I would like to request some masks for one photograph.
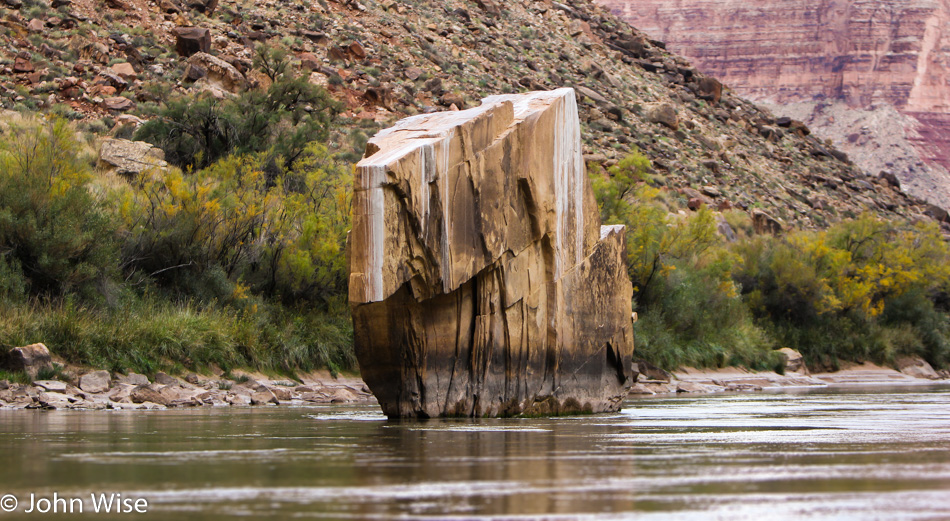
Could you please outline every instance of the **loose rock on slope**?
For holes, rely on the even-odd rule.
[[[145,142],[120,139],[105,139],[99,149],[98,167],[104,170],[111,171],[117,174],[133,176],[154,168],[163,168],[168,165],[164,160],[164,151]]]
[[[601,225],[581,154],[580,128],[573,88],[486,98],[480,107],[461,112],[443,112],[407,118],[373,138],[357,168],[351,248],[350,300],[353,311],[356,351],[364,379],[389,417],[476,416],[553,414],[617,410],[632,381],[631,287],[624,262],[624,227]]]

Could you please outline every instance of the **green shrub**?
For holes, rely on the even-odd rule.
[[[141,126],[135,134],[136,139],[147,141],[163,149],[169,162],[182,168],[197,170],[208,166],[232,153],[243,154],[270,151],[273,159],[282,161],[281,167],[291,168],[310,142],[324,142],[329,135],[330,126],[341,107],[321,87],[308,83],[307,78],[288,76],[285,69],[273,70],[274,64],[267,61],[267,70],[275,75],[275,81],[266,89],[249,90],[232,99],[219,100],[206,93],[195,97],[187,96],[170,99],[158,112],[155,117]]]
[[[771,341],[753,321],[731,276],[736,259],[717,236],[713,213],[705,208],[686,217],[669,213],[660,197],[661,192],[646,185],[650,162],[639,153],[634,153],[609,169],[606,176],[595,175],[592,180],[603,222],[621,222],[627,226],[627,261],[640,320],[636,325],[636,355],[670,370],[686,365],[701,367],[721,367],[727,365],[743,365],[758,368],[772,368],[775,364]]]
[[[775,365],[772,341],[760,327],[755,324],[742,299],[730,288],[724,287],[732,282],[722,280],[715,270],[685,263],[659,279],[650,301],[639,307],[641,318],[635,325],[637,357],[646,359],[663,368],[673,370],[682,366],[705,367],[743,366],[757,369],[772,369]]]
[[[950,323],[946,311],[937,309],[933,299],[920,289],[914,289],[892,299],[888,302],[881,317],[881,322],[888,327],[910,327],[909,332],[913,337],[913,341],[906,341],[898,347],[897,352],[919,355],[939,367],[946,367],[950,361]]]
[[[93,283],[113,271],[115,254],[114,225],[101,200],[92,190],[90,172],[80,153],[79,144],[65,120],[55,118],[46,122],[13,124],[6,132],[0,148],[0,232],[0,271],[5,276],[0,286],[5,293],[28,293],[45,296],[60,296],[76,291],[91,295]]]
[[[350,216],[352,176],[348,167],[338,162],[320,144],[311,144],[299,158],[296,170],[267,175],[268,158],[267,154],[231,156],[189,176],[176,171],[144,177],[130,189],[119,208],[129,234],[123,245],[123,265],[164,286],[176,288],[189,297],[200,297],[234,303],[247,299],[250,293],[278,297],[290,302],[304,300],[327,307],[344,297],[346,286],[344,247]]]

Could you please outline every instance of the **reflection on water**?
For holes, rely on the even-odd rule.
[[[900,390],[674,397],[630,401],[620,414],[548,419],[435,420],[424,422],[388,422],[377,409],[347,407],[185,410],[142,412],[50,412],[0,411],[0,495],[13,494],[22,501],[18,512],[0,515],[0,519],[33,519],[43,516],[23,513],[30,495],[88,498],[90,493],[121,492],[124,497],[147,498],[150,512],[135,518],[197,520],[242,516],[252,519],[519,519],[950,519],[950,387]],[[88,501],[84,517],[101,519],[110,517],[92,514]]]

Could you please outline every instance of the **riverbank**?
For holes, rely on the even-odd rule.
[[[151,379],[144,375],[133,373],[113,377],[106,371],[91,371],[79,377],[75,384],[59,380],[38,380],[30,384],[13,383],[0,379],[0,409],[152,410],[185,407],[266,406],[283,405],[356,404],[377,403],[361,379],[355,376],[332,375],[327,371],[317,371],[297,376],[296,380],[273,378],[263,374],[236,372],[230,376],[189,374],[182,379],[159,372]]]
[[[759,391],[773,389],[812,388],[855,385],[868,386],[901,386],[946,383],[950,386],[950,373],[946,371],[935,371],[928,365],[919,364],[914,358],[900,362],[901,370],[880,366],[872,363],[846,364],[837,372],[809,373],[806,369],[782,374],[770,371],[755,371],[734,367],[715,369],[704,369],[684,368],[671,374],[668,380],[640,379],[631,390],[631,396],[684,393],[705,394],[721,392]]]
[[[0,380],[0,409],[154,410],[171,408],[204,407],[349,404],[372,404],[377,402],[364,382],[357,375],[333,375],[326,371],[317,371],[297,376],[298,380],[275,378],[259,373],[236,372],[228,377],[222,376],[189,374],[183,379],[159,372],[151,380],[144,375],[133,373],[113,377],[104,371],[92,371],[80,376],[75,385],[61,380],[38,380],[29,385]],[[631,389],[631,397],[651,395],[692,394],[709,394],[723,392],[752,392],[765,390],[846,386],[908,386],[938,383],[950,384],[946,370],[929,374],[906,368],[903,372],[869,363],[849,365],[836,372],[810,374],[806,371],[779,374],[774,372],[756,372],[740,368],[702,369],[685,368],[670,375],[669,381],[641,378]]]

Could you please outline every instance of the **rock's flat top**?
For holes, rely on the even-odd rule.
[[[519,217],[511,214],[510,208],[491,208],[488,203],[477,208],[483,215],[458,215],[459,180],[467,175],[459,169],[481,167],[462,164],[484,156],[483,151],[507,137],[520,146],[539,145],[547,152],[524,160],[524,167],[531,171],[521,175],[539,184],[536,191],[543,231],[551,230],[559,240],[555,243],[556,277],[563,271],[562,264],[574,264],[582,259],[585,245],[600,230],[584,215],[596,211],[592,195],[584,191],[587,183],[580,142],[580,130],[574,89],[563,88],[558,90],[486,97],[481,106],[463,111],[450,111],[409,117],[380,132],[368,142],[366,157],[358,163],[354,186],[356,194],[352,240],[367,247],[351,249],[352,259],[350,302],[357,303],[381,301],[391,295],[412,275],[428,278],[432,273],[406,270],[389,241],[404,241],[392,228],[394,223],[387,219],[383,185],[393,185],[406,192],[406,211],[417,226],[423,242],[437,235],[440,243],[431,246],[441,254],[426,259],[440,283],[428,280],[428,284],[446,293],[454,290],[509,249],[516,253],[527,246],[529,239],[513,237],[514,233],[500,225]],[[511,137],[521,123],[537,119],[553,106],[552,122],[541,126],[547,134],[542,136]],[[494,220],[497,230],[460,236],[459,228],[469,225],[455,219]],[[480,258],[459,266],[462,250],[478,250],[488,235],[487,252],[475,252]],[[475,191],[481,190],[485,180],[471,180]],[[483,174],[495,176],[510,175],[496,169]],[[549,167],[548,175],[535,175],[535,171]],[[402,169],[403,177],[394,177],[393,171]],[[575,227],[569,235],[566,226]],[[551,161],[539,166],[536,161]]]

